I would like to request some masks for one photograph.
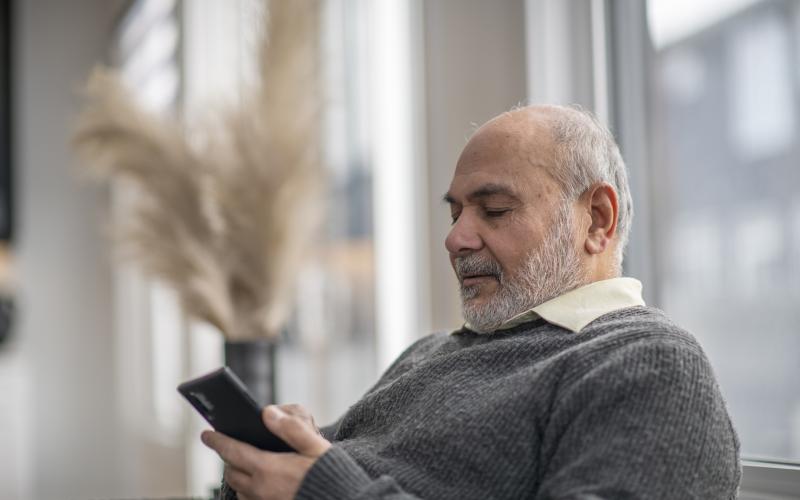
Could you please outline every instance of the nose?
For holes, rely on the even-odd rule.
[[[483,246],[483,242],[480,236],[478,229],[465,210],[455,222],[446,238],[445,243],[446,248],[451,255],[456,256],[462,256],[480,250]]]

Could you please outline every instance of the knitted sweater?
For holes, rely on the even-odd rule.
[[[424,337],[405,351],[376,383],[336,424],[322,431],[334,445],[310,468],[295,498],[302,499],[584,499],[735,499],[740,478],[739,443],[710,365],[697,341],[652,307],[631,307],[600,316],[577,334],[537,319],[491,335],[479,335],[467,329]]]

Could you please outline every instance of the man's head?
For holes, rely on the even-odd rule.
[[[530,106],[499,115],[478,129],[463,150],[445,200],[450,204],[454,224],[445,242],[460,284],[465,319],[477,330],[489,332],[511,317],[580,285],[618,275],[632,215],[632,203],[624,164],[611,134],[591,115],[577,108],[554,106]]]

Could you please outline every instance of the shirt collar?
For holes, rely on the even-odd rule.
[[[599,317],[616,310],[636,306],[645,306],[642,296],[642,283],[636,279],[627,277],[619,277],[594,282],[572,290],[511,318],[499,326],[496,330],[505,330],[524,323],[541,318],[547,322],[564,328],[577,334],[587,325]],[[477,331],[466,322],[465,327]]]

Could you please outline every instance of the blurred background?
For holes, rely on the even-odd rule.
[[[800,34],[800,2],[789,0],[381,0],[325,0],[319,36],[327,101],[324,154],[330,175],[325,233],[318,253],[299,276],[296,306],[278,351],[278,401],[306,404],[320,423],[330,423],[358,398],[406,345],[429,332],[456,328],[461,322],[456,285],[443,246],[450,215],[441,202],[458,155],[475,126],[521,102],[578,103],[594,111],[614,130],[629,168],[636,211],[625,273],[643,280],[647,303],[662,308],[699,338],[714,365],[750,466],[794,473],[777,479],[800,491],[800,412]],[[178,383],[222,364],[222,339],[217,332],[183,317],[170,291],[114,260],[106,229],[125,214],[125,191],[82,181],[68,142],[82,104],[80,90],[93,66],[101,62],[118,67],[141,102],[152,110],[194,121],[211,102],[235,101],[241,84],[255,77],[254,55],[263,4],[257,0],[0,0],[0,427],[0,498],[27,499],[208,496],[219,480],[220,462],[200,445],[198,435],[204,424],[174,392]]]

